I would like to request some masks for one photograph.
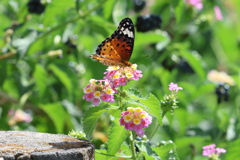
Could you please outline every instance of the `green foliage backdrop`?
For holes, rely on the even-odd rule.
[[[130,17],[136,25],[137,16],[148,14],[154,14],[161,15],[162,21],[161,28],[147,32],[136,32],[134,48],[130,61],[138,64],[138,68],[143,71],[143,76],[139,81],[128,84],[127,88],[136,88],[144,95],[152,93],[160,99],[168,92],[168,83],[173,82],[178,83],[184,90],[178,93],[180,103],[173,115],[169,114],[163,119],[163,123],[153,140],[157,142],[171,140],[176,144],[178,154],[180,159],[204,159],[201,156],[202,146],[213,143],[228,150],[223,159],[235,159],[240,156],[239,150],[240,142],[239,138],[240,128],[239,122],[240,84],[240,24],[239,20],[240,12],[238,8],[240,4],[238,0],[227,1],[219,0],[208,1],[203,0],[203,9],[199,10],[188,4],[183,0],[168,1],[164,0],[149,0],[141,12],[135,12],[133,1],[109,0],[42,0],[45,9],[42,14],[29,13],[28,8],[28,0],[1,0],[0,9],[1,13],[0,40],[0,130],[28,130],[55,133],[68,133],[71,129],[83,130],[82,121],[83,115],[92,104],[82,99],[83,93],[82,89],[88,84],[91,78],[102,79],[106,67],[87,56],[94,54],[97,47],[105,38],[110,36],[123,18]],[[217,84],[207,80],[209,70],[223,71],[229,74],[234,81],[229,90],[229,100],[218,103],[215,91]],[[109,132],[109,115],[102,114],[94,129],[93,141],[97,147],[106,140]],[[19,109],[29,112],[33,118],[31,123],[17,123],[13,125],[9,124],[10,117],[7,112],[11,109]],[[213,7],[217,5],[222,9],[223,20],[216,20]]]

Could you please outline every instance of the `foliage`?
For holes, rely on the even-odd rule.
[[[90,102],[83,100],[83,89],[88,83],[91,78],[101,79],[106,68],[100,63],[91,60],[88,56],[94,53],[98,45],[115,30],[119,22],[126,17],[130,17],[136,25],[137,17],[146,13],[160,15],[162,20],[161,28],[156,29],[145,32],[136,32],[134,48],[130,61],[138,63],[138,67],[142,72],[143,76],[139,81],[131,82],[124,88],[130,98],[122,104],[128,106],[139,107],[148,111],[153,117],[153,123],[147,128],[145,133],[151,143],[134,141],[140,150],[142,155],[150,159],[156,159],[157,155],[163,159],[193,159],[200,160],[206,158],[201,156],[202,146],[214,143],[218,146],[227,150],[226,154],[221,155],[221,159],[237,159],[240,155],[237,151],[239,147],[239,105],[240,89],[239,70],[240,48],[239,33],[240,23],[238,19],[240,12],[238,8],[240,4],[239,0],[225,1],[202,1],[203,8],[199,9],[183,0],[169,1],[146,1],[147,5],[140,12],[132,1],[103,0],[99,1],[95,0],[86,1],[76,0],[49,1],[43,0],[40,11],[31,13],[28,7],[29,0],[1,0],[0,9],[1,13],[0,40],[0,119],[1,123],[0,130],[27,130],[43,132],[67,134],[72,129],[86,132],[86,137],[96,145],[96,158],[118,159],[119,156],[132,157],[128,144],[131,140],[126,137],[131,134],[123,129],[121,130],[118,121],[120,117],[119,104],[115,103],[111,106],[109,104],[92,107]],[[169,82],[177,82],[183,89],[178,95],[178,106],[172,114],[167,114],[159,108],[165,94],[169,94],[168,87]],[[214,93],[219,84],[208,79],[208,74],[210,70],[224,71],[235,81],[225,93],[226,97],[220,97]],[[20,109],[31,115],[34,119],[30,123],[23,119],[17,119],[13,124],[13,116],[8,112],[12,109],[16,111]],[[222,20],[215,18],[214,6],[219,6],[223,16]],[[162,140],[168,141],[165,146],[160,145]],[[121,138],[120,133],[126,133]],[[162,125],[155,130],[158,124]],[[116,134],[115,129],[121,132]],[[109,156],[116,153],[115,157]],[[119,144],[114,144],[115,140]]]

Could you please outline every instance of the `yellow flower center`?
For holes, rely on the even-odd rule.
[[[124,117],[124,121],[127,122],[131,121],[132,120],[132,116],[130,115],[125,115]]]
[[[142,122],[141,121],[139,118],[135,118],[134,120],[133,118],[133,123],[137,125],[138,125]]]

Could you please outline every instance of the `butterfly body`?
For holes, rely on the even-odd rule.
[[[118,27],[111,36],[111,37],[106,38],[100,45],[99,44],[96,50],[96,54],[89,56],[93,59],[95,59],[105,65],[110,66],[121,66],[119,67],[131,66],[132,64],[129,60],[131,56],[133,50],[134,42],[134,26],[130,18],[124,18],[120,23]]]

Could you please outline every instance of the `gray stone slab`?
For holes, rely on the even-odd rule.
[[[94,160],[94,145],[88,141],[79,139],[65,135],[61,134],[52,134],[35,132],[23,131],[0,131],[0,160],[2,158],[5,160]]]

